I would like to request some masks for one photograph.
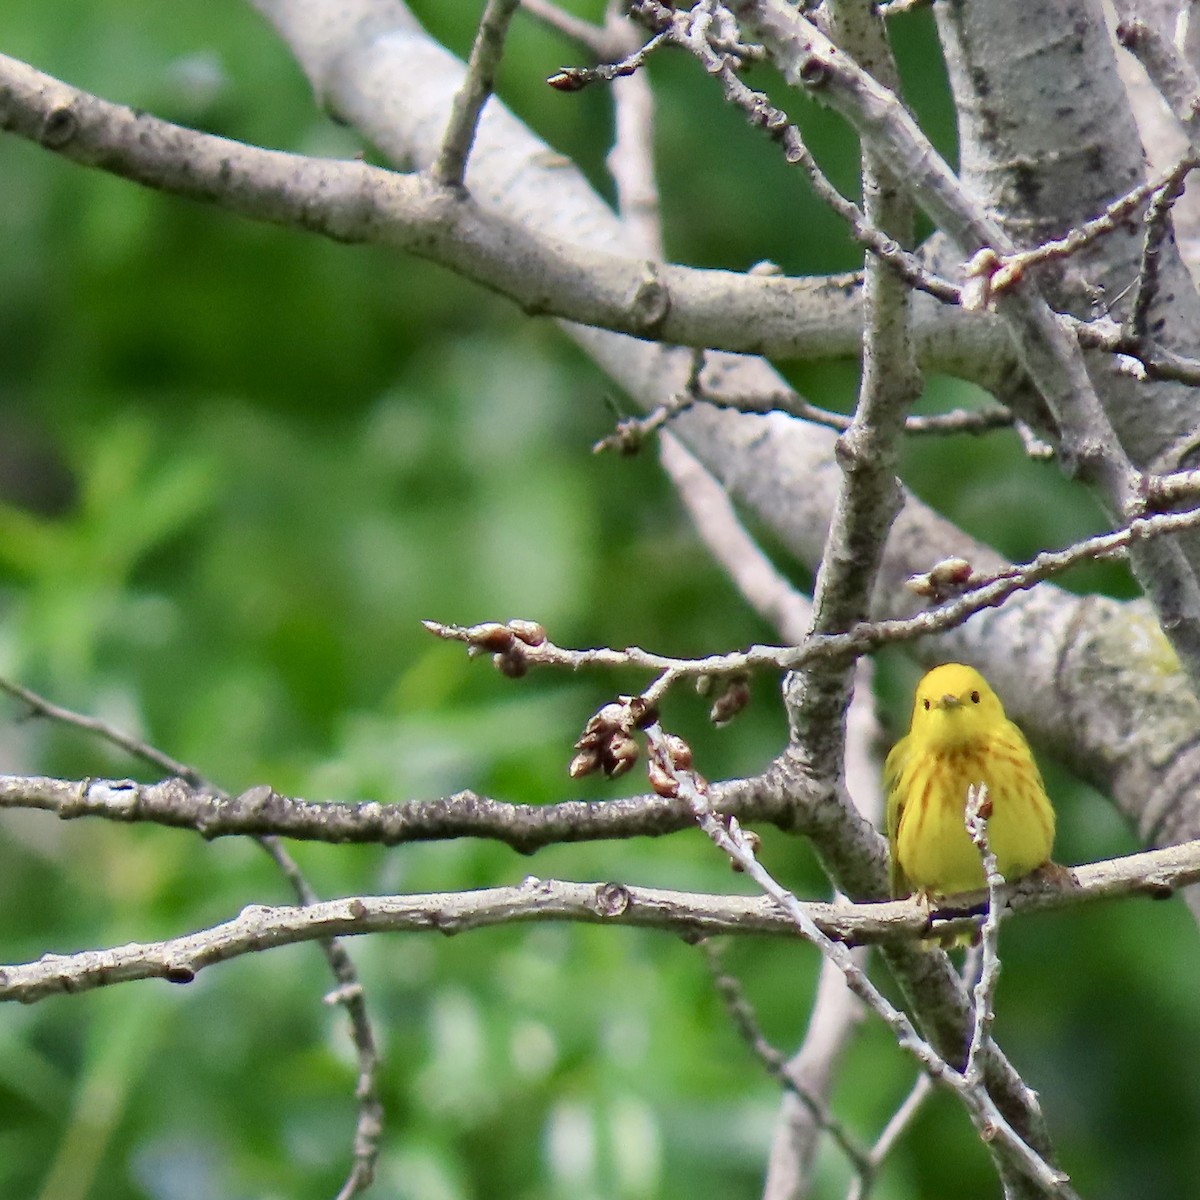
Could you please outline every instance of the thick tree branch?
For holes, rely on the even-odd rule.
[[[250,953],[311,940],[385,932],[436,932],[448,935],[503,924],[562,920],[657,929],[690,940],[714,934],[800,936],[793,920],[768,897],[713,895],[636,887],[619,883],[575,883],[531,878],[517,886],[456,893],[350,897],[303,906],[250,906],[232,920],[181,938],[66,955],[47,954],[35,962],[0,967],[0,1000],[32,1001],[150,977],[186,984],[206,967]],[[1002,917],[1140,895],[1161,899],[1200,879],[1199,842],[1073,868],[1078,887],[1010,891]],[[803,912],[825,936],[850,945],[917,939],[931,932],[931,915],[912,899],[873,904],[802,904]],[[983,893],[937,909],[933,927],[938,935],[975,927],[986,901]]]
[[[286,797],[263,785],[228,798],[178,778],[148,785],[129,780],[68,781],[42,777],[0,776],[0,807],[40,809],[70,820],[87,815],[122,822],[147,822],[195,831],[205,838],[273,835],[296,840],[394,845],[406,842],[472,837],[496,839],[527,855],[548,844],[662,835],[689,828],[693,822],[686,805],[651,794],[607,801],[567,801],[557,804],[510,804],[465,791],[437,800],[393,805],[376,803],[316,803]],[[788,801],[764,778],[715,785],[714,804],[748,822],[791,823]]]
[[[320,938],[320,946],[338,986],[325,997],[327,1003],[338,1004],[346,1011],[359,1070],[355,1091],[358,1107],[351,1169],[335,1200],[351,1200],[370,1186],[374,1179],[383,1129],[383,1110],[378,1084],[379,1055],[362,985],[352,959],[337,937]],[[174,783],[219,802],[229,799],[222,791],[213,788],[197,770],[102,720],[59,706],[29,689],[0,677],[0,690],[20,700],[33,714],[94,735],[145,763],[178,776]],[[320,899],[278,837],[269,831],[260,831],[253,837],[282,873],[302,905],[313,905]]]
[[[440,186],[457,188],[463,185],[467,162],[483,107],[493,92],[509,24],[521,0],[488,0],[480,23],[467,66],[467,73],[453,104],[438,158],[432,169],[433,178]]]
[[[399,175],[362,162],[311,158],[257,147],[190,130],[81,91],[16,60],[0,55],[0,127],[73,160],[163,191],[214,204],[241,215],[349,242],[368,242],[394,247],[438,263],[512,299],[530,314],[548,314],[641,338],[775,356],[829,357],[856,354],[861,333],[857,278],[805,279],[698,269],[652,262],[544,234],[501,215],[453,187],[442,187],[425,175]],[[989,320],[931,303],[920,306],[919,342],[935,370],[967,366],[964,344],[996,342]]]

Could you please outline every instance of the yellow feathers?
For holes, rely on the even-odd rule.
[[[894,746],[886,761],[884,776],[893,896],[901,897],[915,891],[932,897],[979,889],[985,885],[980,855],[965,829],[965,803],[969,787],[986,784],[991,807],[987,838],[1002,875],[1011,883],[1049,861],[1055,830],[1055,816],[1033,756],[1021,731],[1006,717],[999,699],[978,671],[960,664],[946,664],[926,673],[916,689],[910,732]]]

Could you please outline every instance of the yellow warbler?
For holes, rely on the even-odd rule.
[[[1004,879],[1013,882],[1050,860],[1056,819],[1034,759],[1022,732],[1006,716],[1000,701],[981,674],[968,666],[952,663],[930,670],[917,685],[909,733],[894,746],[886,761],[884,775],[893,895],[899,897],[913,892],[929,897],[979,889],[986,885],[980,854],[965,830],[965,803],[969,787],[986,784],[991,811],[987,827],[988,841]]]

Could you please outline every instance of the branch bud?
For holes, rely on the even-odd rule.
[[[679,789],[675,779],[656,760],[651,759],[648,764],[648,780],[653,791],[664,798],[673,799],[678,797]]]
[[[588,748],[581,751],[572,759],[568,769],[569,778],[576,779],[595,772],[600,764],[600,754],[593,748]]]
[[[665,739],[666,747],[672,763],[678,769],[687,769],[691,767],[693,760],[693,753],[689,744],[682,738],[674,734],[668,734]]]
[[[637,760],[640,752],[637,742],[627,734],[616,734],[608,743],[604,749],[602,758],[605,774],[610,778],[616,778],[628,771]]]
[[[743,828],[741,832],[751,851],[755,858],[757,858],[762,844],[761,838],[755,831]],[[730,862],[731,868],[734,872],[740,873],[744,873],[744,867],[735,859],[731,858]]]
[[[504,626],[494,622],[489,622],[469,627],[465,632],[470,645],[478,647],[483,650],[495,652],[504,652],[512,646],[514,639],[513,631]]]
[[[535,647],[543,645],[547,640],[547,635],[544,627],[539,623],[521,619],[514,619],[509,621],[507,627],[517,638],[528,646]]]
[[[559,91],[570,93],[580,91],[592,81],[587,71],[575,67],[564,67],[546,79],[547,84]]]

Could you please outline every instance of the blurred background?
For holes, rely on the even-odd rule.
[[[424,634],[418,620],[538,619],[562,645],[635,644],[691,656],[773,639],[706,556],[649,451],[631,459],[590,453],[629,403],[548,323],[422,262],[258,225],[85,170],[8,136],[0,148],[0,671],[59,702],[138,733],[234,792],[261,782],[309,800],[423,800],[469,786],[503,800],[543,802],[641,791],[637,771],[617,784],[566,779],[572,744],[593,709],[642,677],[537,673],[517,683]],[[377,1024],[388,1122],[376,1195],[416,1200],[754,1197],[759,1194],[779,1093],[730,1028],[695,949],[652,933],[543,925],[441,938],[395,935],[351,943]],[[212,968],[185,989],[152,981],[0,1010],[0,1194],[19,1200],[225,1200],[332,1197],[350,1164],[355,1067],[342,1017],[319,1002],[332,983],[318,950],[302,945]],[[1190,1194],[1200,1167],[1200,1078],[1178,1064],[1197,1034],[1195,928],[1178,901],[1098,907],[1006,926],[997,1034],[1044,1103],[1066,1167],[1089,1197]],[[364,147],[317,112],[300,72],[268,27],[242,2],[150,7],[125,0],[17,0],[0,19],[4,51],[80,87],[186,125],[271,147],[348,158]],[[5,812],[0,823],[0,962],[183,934],[291,894],[258,846],[160,829]],[[662,54],[653,62],[668,253],[680,262],[743,269],[766,257],[795,273],[854,269],[861,257],[771,145],[745,129],[691,62]],[[476,841],[374,849],[296,845],[295,854],[322,895],[460,889],[550,876],[744,891],[699,834],[545,850],[531,859]],[[905,477],[918,494],[1009,555],[1026,556],[1101,528],[1096,510],[1049,465],[1028,462],[1011,435],[912,442]],[[502,97],[554,147],[578,159],[603,194],[611,120],[602,88],[564,97],[543,79],[580,56],[561,39],[519,16],[501,79]],[[953,1100],[934,1097],[878,1182],[879,1199],[999,1194],[986,1157]],[[762,677],[744,716],[714,732],[701,699],[680,692],[665,710],[711,779],[759,770],[783,744],[777,680]],[[803,1035],[817,961],[806,947],[745,939],[728,950],[770,1036],[786,1051]],[[154,777],[100,742],[37,722],[0,703],[0,749],[8,773]],[[834,1101],[844,1121],[870,1141],[910,1087],[914,1068],[871,1021],[852,1050]],[[895,22],[910,101],[937,144],[953,156],[953,117],[928,12]],[[1059,860],[1073,863],[1135,848],[1105,800],[1078,788],[1042,756],[1060,814]],[[835,180],[853,191],[858,155],[835,118],[793,98],[787,101]],[[782,364],[814,401],[845,410],[853,401],[856,363]],[[828,894],[806,845],[764,831],[770,868],[802,897]],[[881,715],[892,737],[902,729],[916,669],[898,654],[880,660]],[[483,3],[414,5],[438,38],[465,54]],[[979,402],[964,384],[931,378],[924,411]],[[1131,594],[1121,568],[1081,570],[1067,586]],[[846,1166],[831,1148],[821,1155],[820,1197],[843,1194]],[[602,0],[576,0],[573,11],[598,18]]]

